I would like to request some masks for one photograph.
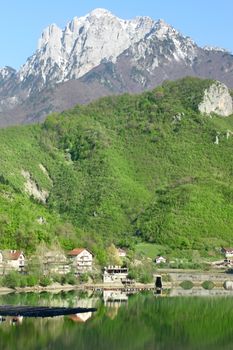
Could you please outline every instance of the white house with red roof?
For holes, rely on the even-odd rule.
[[[76,248],[74,249],[68,253],[68,255],[72,261],[73,266],[75,271],[75,273],[80,273],[87,272],[92,270],[93,258],[93,254],[88,250],[84,248]]]
[[[6,250],[2,251],[2,263],[3,261],[6,265],[7,269],[12,269],[16,270],[21,271],[24,269],[25,265],[25,256],[23,252],[19,250]]]
[[[222,247],[221,252],[226,256],[224,257],[229,258],[233,257],[233,248],[226,247]]]

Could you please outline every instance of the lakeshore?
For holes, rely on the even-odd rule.
[[[162,284],[162,289],[178,289],[183,282],[191,282],[193,286],[193,290],[203,289],[202,286],[205,281],[213,282],[213,289],[217,288],[224,290],[224,284],[227,280],[233,283],[233,274],[222,271],[215,271],[217,270],[209,271],[186,270],[180,269],[159,269],[153,279],[153,283],[149,283],[145,284],[136,282],[130,285],[124,285],[121,283],[105,283],[101,282],[97,283],[86,283],[75,285],[54,283],[47,286],[42,286],[38,285],[31,287],[16,287],[14,288],[0,287],[0,294],[17,293],[28,293],[33,292],[37,293],[44,292],[58,293],[61,291],[77,291],[84,290],[88,291],[119,290],[129,292],[152,291],[156,290],[156,278],[161,276]]]

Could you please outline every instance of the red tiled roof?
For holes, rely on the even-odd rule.
[[[77,256],[78,255],[85,250],[86,250],[90,253],[88,249],[84,248],[76,248],[74,249],[68,253],[68,255],[73,256]]]
[[[23,254],[23,252],[18,250],[13,250],[15,251],[7,251],[6,253],[8,261],[9,260],[18,260],[21,254]]]

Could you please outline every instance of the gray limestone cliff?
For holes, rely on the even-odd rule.
[[[209,115],[212,113],[215,113],[221,116],[226,117],[232,114],[233,114],[233,103],[232,98],[228,89],[224,84],[217,81],[216,82],[209,87],[209,88],[204,91],[204,96],[203,100],[199,105],[198,107],[200,112]]]

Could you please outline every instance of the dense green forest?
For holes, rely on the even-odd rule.
[[[202,251],[226,244],[233,244],[233,136],[226,132],[233,129],[233,117],[222,118],[216,115],[210,117],[202,115],[198,112],[198,105],[202,99],[204,89],[210,86],[211,81],[192,78],[187,78],[174,82],[166,82],[155,90],[138,95],[126,95],[103,98],[86,106],[77,106],[71,110],[48,116],[43,124],[12,127],[0,130],[0,248],[22,248],[31,253],[42,241],[51,244],[57,241],[66,249],[79,245],[87,245],[101,259],[104,255],[104,248],[112,242],[125,247],[130,246],[139,241],[145,241],[166,246],[170,249],[196,249]],[[31,187],[38,193],[46,193],[42,201],[30,191]],[[219,145],[213,143],[219,134]]]

